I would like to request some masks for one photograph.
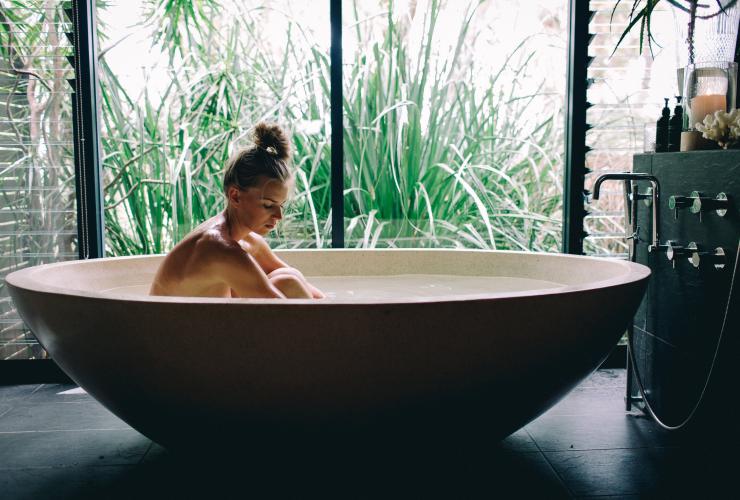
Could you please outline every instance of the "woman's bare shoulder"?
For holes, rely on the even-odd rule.
[[[224,236],[218,229],[209,229],[202,232],[198,237],[194,247],[194,256],[199,259],[220,258],[229,255],[237,255],[244,254],[244,251],[238,243],[232,239]]]

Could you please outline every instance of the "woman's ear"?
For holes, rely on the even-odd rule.
[[[232,185],[227,188],[227,199],[230,205],[233,204],[238,206],[240,202],[241,196],[241,192],[236,186]]]

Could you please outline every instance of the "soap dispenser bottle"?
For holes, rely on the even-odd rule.
[[[670,109],[668,105],[669,98],[665,98],[665,104],[663,109],[661,118],[657,122],[656,127],[656,131],[655,152],[667,152],[669,144]]]
[[[677,103],[673,115],[670,119],[668,129],[668,151],[673,152],[681,151],[680,150],[681,133],[683,129],[683,108],[681,104],[682,96],[676,96]]]

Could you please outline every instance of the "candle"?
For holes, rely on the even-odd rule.
[[[691,99],[690,104],[690,128],[695,128],[697,123],[701,123],[707,115],[712,114],[718,110],[726,111],[726,96],[723,94],[711,94],[709,95],[699,95]]]

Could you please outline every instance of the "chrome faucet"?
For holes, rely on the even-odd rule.
[[[632,242],[631,248],[634,249],[635,228],[637,204],[639,196],[635,183],[638,181],[647,181],[651,183],[652,219],[652,241],[648,248],[651,252],[661,248],[658,233],[658,223],[659,181],[655,176],[644,173],[621,172],[617,173],[608,173],[600,175],[595,181],[593,189],[593,200],[599,200],[601,185],[608,180],[620,180],[624,181],[624,190],[625,210],[627,222],[630,227]],[[631,251],[630,259],[632,259],[635,251]]]

